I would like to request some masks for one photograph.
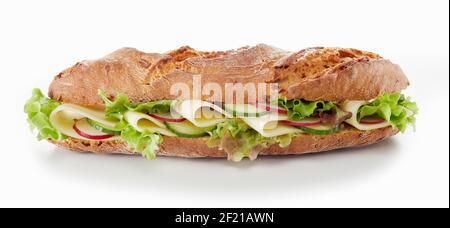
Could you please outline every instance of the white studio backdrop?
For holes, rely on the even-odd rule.
[[[116,206],[139,207],[410,207],[448,207],[449,203],[449,108],[449,20],[448,1],[383,0],[379,1],[263,1],[84,1],[28,1],[0,1],[0,57],[2,109],[0,113],[2,121],[0,160],[0,206],[17,207],[25,206],[38,207],[62,206],[67,207],[109,207]],[[59,149],[45,142],[37,142],[29,132],[22,106],[35,86],[46,91],[55,74],[81,60],[97,58],[124,46],[133,47],[150,52],[163,52],[186,45],[202,50],[225,50],[264,42],[293,52],[309,46],[329,46],[352,47],[375,52],[401,65],[412,83],[405,93],[413,97],[420,107],[416,132],[409,131],[386,141],[369,147],[322,154],[280,158],[262,158],[255,162],[229,163],[221,159],[203,159],[191,160],[171,158],[159,158],[155,161],[149,161],[136,157],[78,154]]]

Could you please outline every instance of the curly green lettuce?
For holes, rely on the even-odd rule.
[[[101,97],[105,104],[105,114],[107,118],[115,118],[120,120],[123,118],[123,114],[128,111],[133,111],[146,113],[161,114],[170,112],[170,107],[173,101],[169,100],[162,100],[143,103],[131,103],[126,95],[122,93],[118,94],[113,101],[106,96],[105,92],[100,90],[98,94]]]
[[[306,101],[299,99],[287,100],[287,98],[278,98],[278,105],[288,111],[288,117],[290,120],[297,121],[302,119],[313,115],[319,113],[332,110],[336,106],[333,102],[325,101]]]
[[[122,129],[121,134],[122,139],[127,142],[129,148],[135,152],[143,154],[142,156],[150,160],[156,159],[156,154],[155,152],[159,149],[159,145],[163,142],[163,138],[160,134],[148,132],[139,132],[132,127],[131,125],[127,125]]]
[[[27,120],[32,130],[37,130],[37,136],[38,140],[48,139],[57,140],[61,140],[65,138],[59,131],[52,126],[49,120],[49,117],[53,110],[57,108],[61,104],[58,102],[50,99],[43,95],[40,89],[35,88],[32,92],[32,96],[26,103],[24,107],[24,111],[28,116]]]
[[[365,117],[369,117],[376,116],[381,117],[397,128],[402,132],[404,132],[409,124],[415,127],[415,116],[418,112],[418,108],[415,102],[412,102],[409,97],[405,98],[401,93],[396,92],[394,93],[385,93],[369,103],[360,107],[357,115],[358,121]]]
[[[127,96],[126,95],[121,93],[116,96],[114,100],[110,100],[106,95],[104,91],[99,90],[98,94],[103,101],[105,105],[105,117],[112,119],[122,120],[123,118],[123,114],[127,111],[128,111],[131,105]]]
[[[245,123],[241,120],[237,119],[230,119],[218,124],[216,128],[210,132],[210,137],[208,140],[207,145],[211,148],[217,147],[224,150],[228,155],[229,160],[237,162],[241,161],[243,158],[248,157],[252,160],[256,159],[260,150],[271,146],[278,143],[280,147],[287,147],[296,135],[292,134],[268,138],[263,136],[256,131],[252,129]]]
[[[145,132],[140,132],[136,130],[130,125],[126,121],[124,117],[125,112],[130,111],[136,111],[146,113],[156,113],[160,114],[169,112],[171,101],[165,100],[144,103],[136,104],[130,103],[128,97],[124,94],[118,94],[114,100],[110,100],[103,91],[99,91],[99,95],[105,103],[105,115],[107,118],[114,119],[119,121],[115,127],[117,129],[121,131],[121,137],[123,141],[127,142],[128,147],[136,153],[141,153],[146,159],[153,160],[156,156],[156,152],[159,148],[159,145],[163,142],[163,138],[159,133]]]

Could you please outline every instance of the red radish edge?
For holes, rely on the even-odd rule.
[[[285,120],[281,121],[282,123],[293,126],[313,126],[321,124],[321,120],[319,119],[318,119],[314,121],[310,120],[311,121],[295,121]]]
[[[365,117],[360,120],[360,123],[365,124],[377,124],[385,122],[385,120],[383,118],[379,117]]]
[[[261,109],[272,112],[276,112],[280,114],[287,114],[288,112],[288,111],[279,107],[275,107],[266,105],[262,103],[256,103],[255,107],[256,106],[259,109]]]
[[[182,122],[186,120],[185,118],[178,118],[172,119],[174,118],[168,118],[164,117],[154,114],[147,114],[150,116],[156,119],[167,122]]]
[[[76,120],[73,126],[73,130],[79,135],[85,138],[93,140],[103,140],[108,139],[113,137],[115,136],[110,134],[104,135],[92,135],[82,132],[76,125],[77,121]]]

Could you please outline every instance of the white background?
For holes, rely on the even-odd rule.
[[[15,1],[0,2],[0,51],[1,99],[0,200],[1,207],[116,207],[397,207],[449,207],[449,58],[448,1],[280,1],[130,1]],[[229,163],[222,159],[203,159],[191,160],[171,158],[159,158],[155,161],[147,161],[138,157],[79,154],[56,148],[46,142],[37,142],[29,131],[22,109],[34,86],[46,90],[53,77],[60,71],[80,60],[100,57],[120,47],[129,46],[150,52],[164,52],[187,44],[200,50],[225,50],[259,43],[266,43],[285,49],[295,51],[311,46],[332,46],[353,47],[376,52],[401,65],[412,83],[407,92],[420,106],[416,133],[411,131],[370,147],[313,155],[278,158],[262,158],[255,162]]]

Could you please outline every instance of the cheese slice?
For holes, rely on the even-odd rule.
[[[186,100],[184,101],[174,102],[172,106],[172,110],[179,114],[188,120],[193,124],[198,127],[210,127],[218,124],[219,123],[224,122],[228,118],[233,117],[220,107],[212,103],[204,101],[198,100]]]
[[[146,131],[146,130],[151,132],[158,133],[168,136],[176,136],[176,135],[166,128],[165,124],[161,121],[154,118],[146,114],[138,112],[133,111],[129,111],[124,114],[125,118],[130,125],[135,129],[140,132]]]
[[[342,110],[353,113],[350,119],[345,120],[345,122],[360,130],[370,130],[387,127],[391,125],[390,123],[386,121],[381,123],[375,124],[361,124],[357,119],[357,114],[360,107],[368,103],[370,103],[366,101],[345,101],[341,107]]]
[[[302,131],[292,126],[286,125],[279,123],[280,120],[286,120],[289,118],[285,115],[274,113],[270,113],[260,117],[242,117],[242,120],[246,123],[253,129],[260,133],[263,137],[274,137],[294,133],[302,133]]]
[[[70,137],[83,140],[92,140],[83,137],[79,135],[74,131],[73,126],[76,120],[88,118],[97,122],[101,124],[106,127],[113,129],[117,122],[112,121],[108,120],[104,117],[104,112],[97,110],[71,104],[62,104],[55,109],[50,115],[49,119],[52,126],[56,128],[61,133]],[[91,134],[100,135],[106,134],[92,128]],[[120,136],[116,136],[102,141],[107,141],[116,140],[120,139]]]

